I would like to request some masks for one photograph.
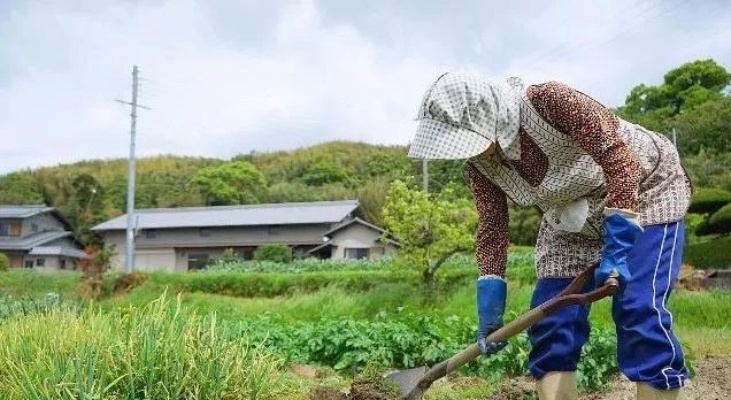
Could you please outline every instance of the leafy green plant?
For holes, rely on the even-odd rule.
[[[292,261],[292,250],[289,246],[282,244],[270,244],[258,247],[254,252],[253,256],[255,261],[267,261],[279,263],[288,263]]]

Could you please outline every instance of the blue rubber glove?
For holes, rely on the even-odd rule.
[[[492,355],[506,346],[508,342],[487,342],[485,339],[488,335],[499,328],[503,325],[503,316],[505,308],[507,289],[507,284],[502,278],[490,276],[478,279],[477,284],[477,305],[479,321],[478,336],[477,344],[481,351],[485,355]]]
[[[604,228],[604,245],[601,257],[601,262],[599,266],[595,271],[595,286],[601,286],[611,276],[617,277],[619,284],[619,291],[621,292],[629,281],[631,277],[628,264],[628,256],[630,252],[634,247],[643,230],[637,219],[637,215],[628,211],[616,209],[608,209],[605,211]]]

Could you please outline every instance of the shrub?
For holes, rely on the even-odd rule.
[[[721,269],[731,267],[731,240],[731,236],[721,236],[702,242],[700,242],[686,246],[684,258],[687,263],[697,268],[712,268]]]
[[[708,214],[716,211],[731,201],[731,192],[722,189],[704,188],[700,188],[694,193],[689,210],[690,213]]]
[[[261,261],[268,261],[282,263],[288,263],[292,261],[292,251],[289,246],[281,244],[273,244],[271,245],[266,245],[258,247],[253,253],[254,260]]]
[[[142,284],[147,280],[147,275],[143,273],[137,272],[133,272],[131,273],[125,273],[118,276],[114,281],[113,292],[116,294],[129,292],[129,291]]]
[[[105,272],[109,269],[111,263],[111,259],[114,253],[112,248],[88,248],[85,250],[86,258],[79,260],[79,268],[81,271],[81,280],[79,290],[82,297],[92,300],[96,300],[100,298],[103,292],[104,276]]]
[[[709,228],[716,232],[721,233],[731,233],[731,202],[713,213],[709,219]]]
[[[0,272],[4,272],[9,270],[10,266],[10,261],[6,254],[0,252]]]
[[[243,297],[270,297],[286,295],[297,293],[311,293],[329,286],[337,286],[350,291],[365,291],[379,285],[395,281],[418,282],[419,276],[415,272],[377,271],[333,271],[329,272],[314,272],[303,274],[275,273],[258,273],[216,272],[187,274],[165,273],[154,273],[150,275],[150,281],[155,284],[169,286],[170,290],[207,293]]]

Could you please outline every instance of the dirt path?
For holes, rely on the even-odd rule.
[[[717,357],[710,356],[707,358],[696,361],[696,376],[684,390],[683,400],[722,400],[731,399],[731,356]],[[580,396],[580,400],[635,400],[635,384],[623,377],[617,377],[613,383],[610,391],[602,393],[596,393]],[[526,379],[513,379],[486,400],[521,400],[534,394],[534,383]]]

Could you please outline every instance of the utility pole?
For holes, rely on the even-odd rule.
[[[422,177],[423,191],[428,194],[428,183],[429,179],[428,172],[428,168],[427,159],[423,157],[422,162]]]
[[[672,134],[674,146],[677,147],[677,142],[676,129],[674,126],[672,129]]]
[[[125,272],[130,273],[134,270],[135,245],[135,206],[134,202],[135,196],[135,179],[136,175],[135,160],[136,131],[137,113],[137,108],[149,109],[149,108],[138,104],[139,74],[139,69],[135,64],[132,71],[132,101],[128,102],[120,100],[115,100],[121,103],[131,106],[131,118],[130,141],[128,168],[127,208],[126,247],[125,268]]]

